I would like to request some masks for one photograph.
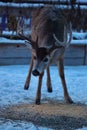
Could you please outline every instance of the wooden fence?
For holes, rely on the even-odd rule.
[[[20,65],[25,64],[29,64],[30,62],[31,57],[31,53],[29,49],[26,47],[24,43],[0,43],[0,65],[11,65],[22,64]],[[87,65],[87,44],[71,44],[69,48],[66,50],[65,55],[65,65]]]

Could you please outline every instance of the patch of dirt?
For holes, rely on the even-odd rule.
[[[4,108],[0,108],[0,118],[10,119],[15,120],[23,120],[30,121],[37,125],[45,126],[46,127],[53,128],[55,130],[61,129],[66,130],[74,130],[78,128],[80,128],[84,126],[87,126],[87,106],[79,104],[67,104],[55,102],[49,102],[47,103],[42,103],[41,105],[29,104],[22,104],[10,106]]]

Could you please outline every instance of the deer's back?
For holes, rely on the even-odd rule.
[[[66,25],[66,20],[61,11],[57,9],[53,6],[49,6],[41,8],[34,12],[33,11],[32,20],[32,35],[31,33],[32,40],[34,40],[35,41],[38,35],[38,42],[39,46],[49,45],[47,46],[49,46],[53,44],[53,42],[55,42],[53,38],[53,33],[55,33],[59,40],[63,41],[64,25],[65,23]]]

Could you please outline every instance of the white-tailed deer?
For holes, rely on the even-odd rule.
[[[18,26],[18,34],[21,38],[26,40],[26,45],[30,48],[31,45],[32,54],[32,58],[31,60],[29,72],[25,83],[24,89],[26,89],[26,91],[29,87],[31,77],[31,73],[35,76],[39,76],[38,86],[37,90],[36,99],[36,104],[40,104],[41,94],[42,79],[44,74],[44,70],[46,69],[47,75],[47,86],[48,92],[52,92],[52,87],[51,83],[50,70],[49,68],[50,64],[56,62],[59,68],[59,73],[64,91],[64,95],[66,102],[70,103],[74,103],[73,102],[68,93],[65,79],[64,72],[64,62],[63,64],[64,56],[64,52],[66,47],[69,46],[71,40],[72,34],[71,24],[68,25],[68,24],[64,16],[61,11],[52,6],[48,6],[39,9],[33,13],[32,18],[32,27],[31,38],[26,36],[22,33],[23,27],[24,26],[19,23]],[[68,37],[68,30],[70,34],[70,35],[69,39]]]

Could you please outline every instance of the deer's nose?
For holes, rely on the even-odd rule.
[[[36,69],[32,71],[32,74],[35,76],[39,76],[40,73],[36,70]]]

